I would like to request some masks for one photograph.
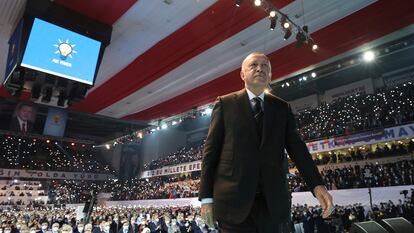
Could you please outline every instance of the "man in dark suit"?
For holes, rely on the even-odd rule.
[[[130,220],[130,226],[132,233],[139,233],[138,231],[139,229],[138,224],[136,222],[136,216],[132,216]]]
[[[288,103],[279,98],[264,92],[271,80],[271,63],[265,54],[255,52],[246,57],[242,64],[241,71],[241,77],[245,84],[245,89],[224,96],[218,97],[212,115],[211,123],[205,145],[202,162],[201,185],[199,192],[199,199],[202,203],[201,214],[208,225],[212,226],[216,219],[222,233],[249,232],[274,233],[279,231],[279,224],[287,221],[290,214],[290,205],[285,164],[287,159],[284,150],[288,152],[312,192],[320,202],[324,211],[324,217],[328,216],[332,210],[332,198],[328,192],[305,144],[300,137],[296,129],[295,120]]]
[[[33,121],[32,123],[33,117],[33,106],[29,104],[23,103],[21,103],[17,105],[16,116],[11,119],[9,127],[10,130],[17,131],[22,133],[26,133],[34,131],[33,130]]]

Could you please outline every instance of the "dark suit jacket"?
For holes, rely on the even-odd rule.
[[[118,223],[118,224],[114,221],[112,221],[110,225],[110,229],[111,231],[117,233],[121,228],[122,230],[122,223]]]
[[[245,89],[218,98],[213,110],[211,122],[204,149],[202,162],[201,183],[199,194],[199,199],[214,197],[214,214],[217,219],[236,224],[242,222],[247,216],[252,206],[260,183],[260,190],[266,198],[268,208],[274,221],[285,222],[290,214],[290,195],[288,190],[286,165],[287,159],[284,152],[285,148],[311,190],[317,185],[323,184],[322,179],[311,157],[305,144],[301,139],[296,129],[295,120],[288,103],[270,94],[265,94],[264,103],[263,131],[260,141],[247,92]]]
[[[131,223],[130,226],[131,232],[134,233],[138,233],[139,228],[138,224],[134,223]],[[134,226],[134,230],[133,231],[132,226]]]
[[[10,122],[9,127],[10,130],[18,132],[21,132],[20,125],[18,120],[17,117],[13,117]],[[33,122],[29,121],[27,121],[27,133],[33,132]]]

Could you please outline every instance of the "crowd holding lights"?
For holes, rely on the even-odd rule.
[[[369,129],[385,127],[393,125],[399,125],[408,122],[414,121],[414,91],[414,83],[408,82],[397,86],[389,88],[384,88],[378,91],[374,94],[357,94],[338,99],[331,103],[322,103],[316,109],[306,110],[296,115],[298,129],[304,139],[309,140],[346,134]]]
[[[158,159],[155,159],[150,162],[146,164],[144,164],[144,169],[147,170],[151,170],[163,167],[165,166],[174,165],[201,160],[202,156],[202,152],[204,147],[204,143],[197,146],[186,148],[188,147],[184,147],[166,156],[164,156]]]
[[[328,169],[324,169],[321,174],[329,190],[346,189],[376,187],[382,187],[406,185],[414,185],[414,161],[410,160],[385,164],[379,164],[355,165],[344,168]],[[303,178],[297,172],[294,176],[289,176],[289,187],[292,192],[308,191]]]
[[[90,190],[99,190],[99,192],[108,193],[112,194],[111,200],[132,200],[155,199],[169,199],[182,198],[197,197],[200,181],[200,172],[196,172],[187,175],[183,175],[176,177],[154,177],[147,179],[139,179],[137,178],[123,181],[121,180],[97,181],[77,181],[53,180],[49,188],[52,190],[51,199],[51,203],[57,204],[70,203],[78,203],[86,201]]]
[[[109,165],[104,163],[99,157],[99,152],[89,147],[85,147],[80,145],[77,146],[71,143],[52,143],[41,140],[35,140],[28,138],[22,138],[18,136],[14,136],[0,135],[0,167],[4,168],[15,169],[41,170],[50,171],[88,172],[103,173],[114,173],[114,171]]]

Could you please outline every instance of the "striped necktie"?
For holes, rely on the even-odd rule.
[[[263,127],[263,117],[264,113],[262,107],[262,101],[259,97],[255,97],[254,99],[253,97],[253,112],[255,120],[259,138],[261,138]]]

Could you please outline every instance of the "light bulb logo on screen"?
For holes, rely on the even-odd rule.
[[[40,71],[46,73],[84,83],[89,85],[93,85],[94,78],[97,66],[97,62],[100,54],[101,42],[42,20],[35,17],[24,53],[21,66]],[[45,31],[48,34],[45,36]]]
[[[66,60],[68,56],[69,57],[72,58],[72,54],[78,53],[73,48],[77,45],[75,44],[70,44],[68,39],[64,42],[63,42],[59,39],[58,38],[59,44],[54,44],[53,46],[57,47],[58,49],[59,50],[55,51],[55,54],[60,54],[60,58],[63,60]]]

